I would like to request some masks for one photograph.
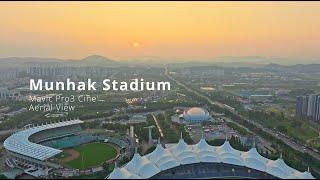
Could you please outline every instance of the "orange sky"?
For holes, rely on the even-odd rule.
[[[80,58],[94,54],[102,55],[119,60],[125,60],[139,57],[144,58],[149,57],[161,59],[175,58],[180,60],[197,59],[201,60],[222,56],[260,56],[298,58],[320,58],[320,2],[50,2],[0,2],[0,57],[17,56],[29,56],[67,58]]]

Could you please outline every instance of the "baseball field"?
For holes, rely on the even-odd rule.
[[[68,167],[69,167],[77,169],[85,169],[98,166],[105,162],[113,159],[118,155],[118,151],[116,147],[110,144],[103,143],[97,142],[93,142],[95,143],[84,144],[73,148],[67,149],[64,150],[64,154],[67,154],[64,159],[61,160],[62,164]]]

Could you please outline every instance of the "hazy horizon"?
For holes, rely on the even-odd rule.
[[[320,64],[319,60],[290,59],[285,59],[277,57],[273,57],[251,56],[223,56],[210,59],[204,59],[200,60],[192,59],[154,59],[154,57],[148,58],[145,57],[143,58],[130,59],[126,60],[112,59],[106,56],[95,54],[92,55],[90,55],[78,59],[72,58],[47,57],[34,57],[36,56],[28,57],[0,57],[0,63],[2,62],[1,60],[13,59],[18,61],[23,59],[26,60],[36,61],[43,60],[50,60],[48,61],[53,62],[52,60],[69,62],[74,61],[81,61],[88,58],[92,60],[97,59],[93,56],[98,56],[98,58],[102,57],[117,63],[132,63],[155,64],[164,64],[187,63],[194,63],[215,64],[220,64],[227,63],[225,64],[233,63],[240,64],[238,63],[249,64],[254,65],[254,64],[258,65],[271,64],[287,65],[306,64]]]
[[[320,35],[318,31],[320,27],[320,2],[0,2],[0,23],[4,25],[0,31],[0,58],[11,57],[33,57],[67,59],[80,59],[92,55],[101,55],[116,61],[152,60],[159,63],[172,60],[178,62],[188,62],[193,61],[212,62],[223,57],[233,57],[241,59],[243,57],[262,57],[262,61],[266,59],[276,59],[282,61],[277,63],[285,64],[300,63],[320,63]]]

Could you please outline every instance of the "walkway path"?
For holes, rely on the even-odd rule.
[[[151,114],[154,120],[159,132],[161,137],[164,138],[164,135],[162,130],[159,124],[157,119],[153,113]]]

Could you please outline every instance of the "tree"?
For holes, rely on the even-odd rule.
[[[279,125],[278,127],[277,125],[277,130],[283,133],[287,133],[287,128],[283,125]]]

